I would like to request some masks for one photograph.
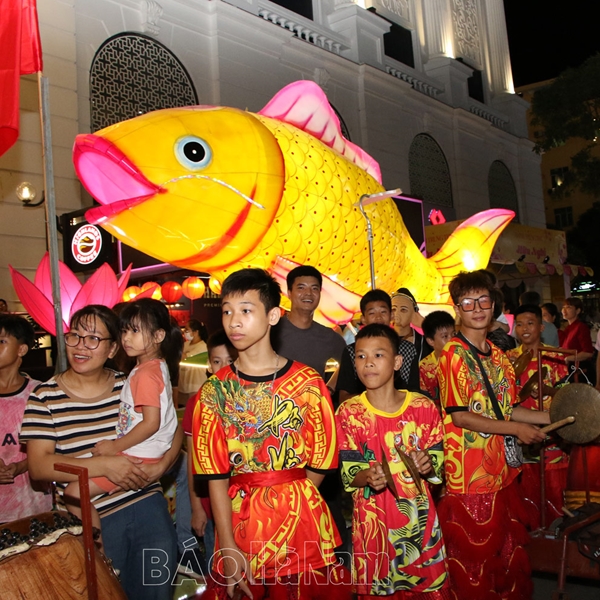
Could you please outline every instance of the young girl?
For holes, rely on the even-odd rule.
[[[123,454],[140,459],[145,463],[157,463],[170,448],[177,428],[177,418],[172,396],[171,380],[177,375],[178,364],[181,356],[183,341],[178,326],[172,326],[167,308],[159,301],[151,299],[143,299],[133,302],[122,310],[120,318],[122,346],[129,357],[136,359],[136,365],[130,374],[121,392],[119,417],[116,429],[117,439],[99,441],[92,450],[93,456],[108,456]],[[80,517],[81,511],[79,504],[80,492],[78,482],[73,482],[65,489],[65,501],[69,510]],[[90,497],[120,489],[108,479],[101,477],[90,479]],[[97,511],[92,509],[93,526],[100,528],[100,521]]]

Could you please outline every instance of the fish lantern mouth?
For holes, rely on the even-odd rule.
[[[109,140],[92,134],[83,134],[76,136],[73,153],[73,157],[76,173],[86,189],[102,206],[91,209],[86,212],[86,219],[93,224],[100,224],[110,218],[166,190],[160,186],[150,182],[128,157]]]
[[[201,106],[157,111],[122,122],[93,134],[83,134],[76,137],[72,156],[76,172],[84,187],[101,204],[86,211],[87,221],[100,225],[124,243],[165,262],[186,268],[214,272],[236,263],[255,249],[271,227],[280,204],[285,184],[285,165],[281,150],[274,135],[254,115],[238,110]]]

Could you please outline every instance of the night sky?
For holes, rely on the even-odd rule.
[[[572,0],[568,2],[558,3],[536,0],[504,0],[506,18],[514,83],[516,87],[553,78],[569,67],[577,67],[589,57],[600,51],[600,36],[598,30],[598,6],[594,0]]]

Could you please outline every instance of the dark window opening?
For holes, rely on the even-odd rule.
[[[412,31],[401,26],[378,15],[391,24],[390,31],[384,35],[384,49],[385,55],[412,68],[415,66],[412,39]],[[367,10],[377,14],[376,9],[372,7]]]
[[[473,70],[472,76],[468,78],[467,82],[468,84],[468,93],[470,97],[484,104],[484,93],[483,84],[482,71],[477,70]]]
[[[271,0],[272,2],[306,18],[312,20],[313,18],[313,13],[312,0]]]
[[[554,210],[555,223],[556,227],[562,229],[570,227],[573,225],[573,211],[572,207],[568,206],[563,208],[558,208]]]
[[[392,22],[390,31],[384,35],[384,50],[386,55],[396,60],[413,68],[415,67],[412,40],[412,32],[408,29],[402,27]]]
[[[458,57],[456,60],[464,64],[470,68],[472,68],[472,75],[467,79],[468,91],[468,96],[482,103],[485,103],[485,99],[484,95],[482,71],[475,69],[469,65],[465,63],[462,57]]]

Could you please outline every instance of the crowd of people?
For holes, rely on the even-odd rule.
[[[485,270],[459,274],[449,285],[454,314],[439,310],[422,317],[415,296],[404,287],[390,295],[379,289],[368,291],[360,301],[361,326],[349,345],[339,333],[314,321],[323,279],[313,266],[299,266],[288,273],[286,289],[292,308],[282,317],[280,286],[266,271],[246,268],[231,274],[222,285],[222,328],[208,336],[204,325],[192,318],[181,332],[161,302],[149,299],[133,301],[115,311],[99,305],[86,306],[73,315],[65,338],[68,369],[41,383],[21,373],[21,362],[34,343],[33,327],[24,317],[0,313],[0,403],[5,431],[0,457],[0,522],[7,522],[59,507],[81,515],[80,492],[76,476],[54,469],[57,462],[88,468],[97,544],[117,568],[127,598],[170,599],[177,566],[206,575],[204,598],[365,598],[379,596],[402,600],[531,598],[532,582],[525,545],[530,531],[560,515],[569,459],[568,449],[540,429],[550,422],[548,411],[554,391],[569,379],[573,359],[592,375],[594,350],[579,298],[568,298],[561,310],[568,326],[560,327],[557,308],[530,291],[522,295],[511,325],[502,312],[503,301],[494,276]],[[521,398],[519,393],[538,368],[537,350],[545,345],[578,351],[570,355],[549,351],[543,354],[544,388]],[[177,520],[175,529],[159,481],[169,471],[177,477]],[[180,360],[204,352],[208,353],[208,373],[196,368],[179,372]],[[539,505],[539,445],[545,448],[546,506]],[[513,464],[510,447],[518,442],[527,447],[525,465]],[[186,412],[178,426],[174,387]],[[197,546],[200,537],[207,560],[185,550]],[[516,374],[514,366],[525,354],[529,360]],[[351,498],[351,512],[344,514],[344,498]],[[331,375],[331,359],[340,366]]]

